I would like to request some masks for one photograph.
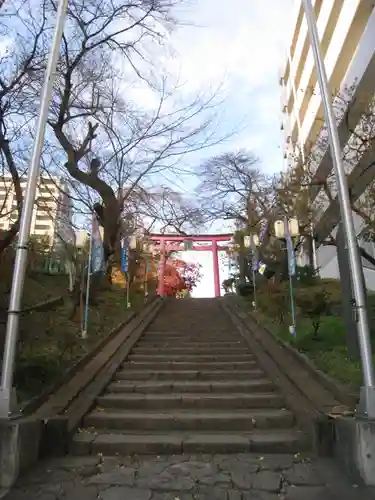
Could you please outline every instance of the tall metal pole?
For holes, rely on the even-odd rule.
[[[252,267],[252,272],[253,286],[254,302],[253,300],[254,309],[257,310],[257,299],[256,282],[256,273],[253,265]]]
[[[87,338],[88,328],[89,305],[90,285],[91,280],[92,262],[92,255],[93,233],[93,229],[91,229],[90,241],[89,246],[88,267],[87,276],[86,289],[85,312],[84,327],[82,333],[82,338]]]
[[[57,11],[55,28],[53,36],[51,49],[45,74],[44,83],[40,99],[41,100],[32,153],[28,174],[28,178],[20,224],[20,228],[16,253],[11,294],[10,299],[1,377],[0,400],[0,417],[8,417],[10,410],[14,363],[18,335],[21,301],[26,271],[28,244],[39,170],[41,154],[44,142],[44,137],[55,76],[56,67],[58,59],[67,10],[68,0],[60,0]]]
[[[340,204],[341,216],[348,246],[349,263],[353,284],[355,304],[358,320],[358,335],[362,364],[364,385],[361,389],[358,411],[369,418],[375,418],[375,382],[372,358],[372,352],[369,327],[366,306],[366,299],[361,277],[362,270],[355,229],[352,214],[347,181],[342,161],[342,154],[336,121],[333,110],[326,72],[322,55],[316,21],[311,0],[302,0],[307,22],[310,40],[315,62],[328,131],[332,157]]]

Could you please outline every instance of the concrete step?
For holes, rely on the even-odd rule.
[[[107,409],[103,411],[93,411],[84,418],[84,426],[99,429],[133,431],[196,431],[221,431],[225,432],[248,431],[258,428],[263,429],[288,428],[293,427],[294,421],[294,415],[286,409],[261,409],[228,411],[218,410],[211,411],[207,410],[203,411],[196,410],[186,411],[177,410],[165,411],[163,413],[155,412]]]
[[[219,369],[224,371],[240,369],[241,370],[251,370],[257,367],[257,363],[253,361],[226,362],[222,361],[211,362],[203,361],[178,361],[172,360],[170,361],[134,361],[126,362],[121,366],[125,370],[148,370],[152,371],[169,370],[206,370],[206,371]]]
[[[96,455],[101,454],[106,456],[127,455],[167,454],[171,455],[207,453],[247,453],[268,454],[279,453],[283,454],[303,452],[308,450],[308,442],[302,431],[292,429],[290,430],[269,430],[265,431],[259,430],[247,433],[204,433],[200,432],[186,433],[177,432],[159,433],[104,433],[100,432],[96,435],[91,436],[86,433],[76,435],[71,446],[71,453],[80,456],[90,454]]]
[[[245,347],[218,347],[214,345],[210,347],[188,347],[188,343],[186,347],[168,347],[168,346],[159,348],[153,347],[142,347],[138,344],[132,351],[133,355],[141,356],[151,355],[179,356],[183,355],[190,356],[226,356],[245,355],[252,356],[251,351]]]
[[[140,410],[143,409],[148,410],[191,409],[234,409],[284,408],[284,399],[279,395],[274,393],[268,394],[263,394],[257,393],[251,394],[234,392],[236,393],[170,393],[166,394],[118,393],[108,393],[96,399],[98,407],[104,408]]]
[[[237,335],[206,335],[208,334],[200,335],[187,334],[177,335],[152,335],[148,333],[144,333],[143,339],[147,339],[148,341],[167,342],[181,342],[181,341],[190,343],[191,342],[222,342],[235,341],[239,340]]]
[[[180,349],[189,348],[193,349],[198,348],[213,349],[220,348],[224,349],[234,347],[239,348],[249,348],[243,341],[236,341],[232,342],[228,341],[208,341],[188,342],[182,339],[182,340],[178,342],[173,342],[161,340],[162,341],[149,340],[145,338],[137,343],[137,347],[156,348],[161,349],[169,347]]]
[[[151,394],[177,392],[182,393],[217,393],[236,392],[241,391],[255,393],[269,393],[273,391],[273,385],[269,380],[260,378],[252,380],[236,380],[212,381],[174,381],[173,379],[162,381],[136,381],[118,380],[110,384],[107,389],[108,392],[121,393],[142,393]]]
[[[230,380],[248,380],[260,378],[264,378],[265,374],[262,370],[211,370],[213,371],[204,370],[200,371],[196,370],[179,370],[161,370],[157,371],[143,370],[123,370],[116,373],[115,379],[120,380],[203,380],[207,381]]]
[[[132,362],[147,362],[151,361],[158,362],[168,362],[172,360],[175,362],[236,362],[251,362],[255,360],[255,357],[251,354],[201,354],[182,354],[171,353],[167,354],[156,354],[155,352],[152,354],[141,354],[135,353],[130,355],[128,359]]]

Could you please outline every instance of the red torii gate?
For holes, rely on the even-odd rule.
[[[199,243],[211,243],[211,245],[194,245],[188,250],[201,251],[211,251],[213,255],[214,285],[215,296],[220,297],[220,288],[219,267],[218,250],[226,250],[229,248],[220,246],[217,243],[232,241],[233,234],[200,235],[191,235],[187,236],[183,235],[167,234],[151,234],[147,237],[159,248],[160,254],[160,261],[158,287],[158,292],[161,297],[164,292],[164,272],[167,252],[176,251],[176,252],[186,250],[180,246],[188,241]]]

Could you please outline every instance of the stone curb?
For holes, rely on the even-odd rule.
[[[113,338],[117,335],[119,331],[123,328],[139,314],[141,314],[143,310],[139,312],[132,312],[122,321],[116,326],[105,336],[99,339],[89,352],[84,355],[81,359],[67,370],[63,377],[50,387],[46,389],[43,393],[30,400],[20,407],[19,410],[23,416],[28,416],[35,412],[38,408],[44,404],[52,394],[59,390],[62,386],[70,381],[74,375],[86,365],[90,360],[94,358],[101,349]],[[146,307],[154,302],[158,298],[154,296],[145,304]],[[19,414],[14,417],[19,418]]]
[[[253,326],[257,329],[252,331],[244,321],[246,319],[252,321],[252,317],[234,310],[234,305],[227,302],[222,305],[231,317],[234,323],[253,350],[260,364],[284,396],[289,407],[294,412],[298,424],[308,435],[314,451],[323,456],[331,456],[333,452],[334,434],[333,420],[328,418],[327,415],[333,407],[341,405],[328,390],[320,385],[300,363],[295,360],[289,352],[282,352],[283,346],[266,330],[253,320]]]
[[[139,314],[135,314],[121,331],[111,332],[112,337],[101,340],[102,348],[96,346],[97,353],[91,356],[89,360],[80,370],[76,367],[76,373],[41,405],[35,412],[29,416],[10,419],[0,421],[0,488],[8,488],[12,486],[20,474],[35,464],[40,458],[48,456],[64,456],[68,451],[71,435],[79,425],[83,417],[91,408],[94,404],[97,396],[109,382],[117,369],[141,335],[163,306],[164,301],[159,298],[146,306]]]

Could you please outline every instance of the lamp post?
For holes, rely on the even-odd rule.
[[[311,0],[301,0],[304,8],[313,55],[324,109],[333,165],[336,179],[342,222],[348,249],[349,265],[352,278],[354,295],[354,307],[358,318],[357,325],[357,332],[360,348],[364,385],[361,389],[358,409],[360,414],[369,418],[375,418],[375,378],[373,366],[371,340],[366,303],[366,298],[362,280],[362,266],[357,241],[349,195],[348,184],[342,159],[342,153],[336,120],[333,110],[330,91],[314,12]]]
[[[255,263],[258,261],[257,256],[257,248],[259,245],[259,239],[258,235],[254,234],[251,234],[244,237],[244,244],[245,248],[250,249],[251,247],[252,253],[252,277],[253,283],[254,299],[253,304],[255,311],[257,308],[257,301],[256,286],[256,282]]]
[[[131,306],[130,297],[130,265],[129,267],[130,259],[128,255],[128,266],[126,280],[126,301],[128,310]],[[128,248],[131,250],[136,250],[138,247],[138,242],[137,238],[134,234],[133,236],[131,236],[129,241]]]
[[[151,262],[154,255],[154,247],[153,243],[150,243],[146,241],[143,246],[143,250],[145,251],[146,255],[145,262],[146,260],[145,267],[145,272],[144,293],[146,299],[148,296],[148,275],[151,270]]]
[[[290,327],[290,332],[292,335],[296,335],[296,320],[294,299],[293,280],[293,276],[295,276],[296,271],[294,247],[292,238],[299,235],[299,226],[298,219],[285,217],[284,220],[277,220],[274,225],[276,238],[280,239],[285,241],[288,261],[288,269],[289,285],[292,320],[292,324]]]
[[[68,0],[60,0],[57,8],[55,26],[52,38],[51,48],[46,67],[42,92],[40,98],[40,107],[34,137],[33,147],[29,166],[27,183],[21,218],[17,245],[7,323],[1,375],[0,398],[0,417],[7,418],[11,412],[11,403],[14,366],[17,344],[21,303],[26,271],[28,246],[31,222],[34,208],[35,198],[45,131],[56,72],[56,68],[60,52],[60,47],[68,5]]]

